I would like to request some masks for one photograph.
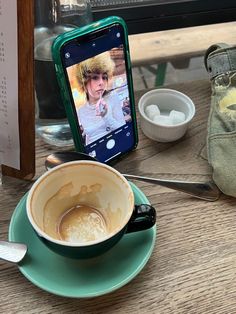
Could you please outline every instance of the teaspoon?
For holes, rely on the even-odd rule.
[[[210,201],[216,201],[220,195],[220,191],[216,185],[212,181],[206,182],[193,182],[173,180],[160,179],[140,176],[128,174],[124,174],[122,175],[128,179],[138,180],[166,187],[171,189],[180,191],[188,194],[194,197],[205,200]],[[60,151],[62,152],[57,152],[50,155],[46,158],[45,165],[46,169],[49,170],[57,166],[67,162],[78,160],[92,160],[97,161],[96,159],[84,153],[77,152],[73,151],[65,151],[67,152]]]
[[[21,243],[4,241],[0,241],[0,259],[4,259],[3,260],[15,263],[19,263],[24,257],[27,251],[27,247],[25,244]]]

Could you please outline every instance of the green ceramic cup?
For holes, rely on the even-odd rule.
[[[30,223],[41,240],[51,249],[57,253],[68,257],[77,258],[89,258],[102,254],[114,246],[126,233],[144,230],[152,227],[156,221],[156,213],[154,208],[146,203],[135,207],[134,200],[134,194],[127,180],[115,169],[107,165],[94,161],[73,161],[56,167],[42,175],[33,185],[28,194],[27,201],[27,215]]]

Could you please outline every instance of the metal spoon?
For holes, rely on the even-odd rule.
[[[192,182],[172,180],[168,180],[139,176],[128,174],[123,174],[123,176],[129,179],[137,180],[159,185],[164,186],[168,188],[180,191],[191,195],[197,198],[209,201],[214,201],[218,199],[220,194],[220,191],[216,185],[212,182]],[[96,161],[96,159],[86,154],[78,152],[68,151],[66,152],[57,152],[50,155],[46,158],[45,165],[46,169],[48,170],[54,167],[70,161],[79,160],[92,160]]]
[[[27,251],[27,247],[25,244],[21,243],[4,241],[0,241],[0,258],[7,261],[15,263],[19,263],[24,257]]]

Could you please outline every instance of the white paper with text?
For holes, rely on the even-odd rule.
[[[17,36],[17,0],[0,0],[0,163],[16,169],[20,169],[20,146],[19,133],[18,110],[18,57],[17,53],[18,49]]]

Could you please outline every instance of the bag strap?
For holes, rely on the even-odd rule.
[[[213,79],[217,76],[224,73],[232,71],[236,71],[236,47],[234,47],[224,43],[219,43],[214,45],[213,45],[208,48],[205,54],[204,61],[206,69],[210,75],[210,79],[212,80]]]

